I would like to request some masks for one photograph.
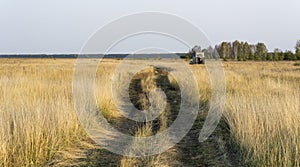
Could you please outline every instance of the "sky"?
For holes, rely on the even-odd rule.
[[[199,28],[205,33],[212,45],[218,44],[222,41],[235,41],[233,40],[247,41],[251,43],[264,42],[269,50],[274,50],[274,48],[279,48],[284,51],[289,50],[294,51],[295,42],[300,39],[300,0],[225,0],[185,0],[128,0],[124,1],[110,0],[53,0],[49,1],[39,0],[0,0],[0,54],[53,53],[79,53],[92,34],[112,21],[124,16],[140,12],[152,11],[166,13],[178,16],[187,20]],[[115,52],[130,52],[134,49],[124,44],[125,45],[116,47]],[[170,51],[179,52],[183,52],[188,51],[183,47],[179,47]],[[139,43],[143,43],[143,39],[138,39]],[[158,41],[157,46],[161,45]]]

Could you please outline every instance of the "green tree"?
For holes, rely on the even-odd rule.
[[[255,61],[259,60],[259,57],[257,52],[254,53],[254,58],[253,56],[254,60],[257,60]]]
[[[295,50],[295,55],[298,61],[299,59],[300,61],[300,40],[298,40],[295,47],[296,51]]]
[[[285,53],[284,52],[280,52],[279,55],[279,59],[280,61],[284,60],[285,57]]]
[[[224,59],[225,60],[227,60],[229,58],[230,52],[230,44],[227,42],[222,42],[220,49],[220,57]]]
[[[238,61],[244,61],[245,60],[244,49],[244,44],[245,43],[241,42],[238,47]]]
[[[256,47],[257,47],[257,51],[256,52],[258,56],[259,60],[266,60],[267,53],[268,51],[265,44],[263,43],[261,43],[259,42]]]
[[[292,54],[294,53],[290,51],[286,51],[286,53],[284,55],[284,60],[287,60],[292,61],[297,60],[297,56],[296,58],[295,54]]]
[[[250,60],[250,57],[252,57],[251,53],[252,55],[252,53],[249,45],[246,41],[243,46],[243,48],[244,60]]]
[[[274,59],[273,57],[274,61],[279,61],[280,59],[280,53],[281,51],[277,48],[275,49],[274,50]]]
[[[237,40],[233,42],[232,45],[233,59],[236,60],[238,59],[239,49],[241,44],[239,44],[241,43]]]
[[[265,61],[267,60],[267,53],[264,53],[264,55],[263,53],[261,57],[260,60]]]
[[[254,54],[250,53],[248,60],[254,60]]]
[[[300,50],[298,53],[297,51],[295,55],[297,60],[300,60]]]
[[[266,60],[271,61],[273,61],[273,53],[267,53],[267,55]]]
[[[295,47],[296,51],[297,52],[295,53],[300,52],[300,40],[298,40]]]
[[[213,50],[212,46],[207,47],[209,48],[202,49],[202,53],[203,51],[205,56],[207,58],[213,58],[213,54],[214,48]]]

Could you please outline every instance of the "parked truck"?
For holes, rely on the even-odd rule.
[[[191,57],[190,56],[191,60],[190,58],[190,64],[205,64],[205,58],[204,51],[203,53],[200,46],[196,46],[192,48],[189,53]]]

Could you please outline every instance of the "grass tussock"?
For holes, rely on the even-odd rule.
[[[300,66],[300,62],[296,62],[292,65],[296,66]]]

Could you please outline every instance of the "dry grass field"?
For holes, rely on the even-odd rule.
[[[191,158],[194,164],[205,160],[208,163],[188,165],[208,166],[214,163],[207,160],[215,153],[210,150],[203,150],[203,145],[207,145],[209,149],[214,148],[207,143],[193,143],[199,146],[199,150],[193,151],[193,155],[189,156],[189,151],[181,148],[184,144],[180,144],[160,155],[142,158],[134,158],[118,156],[101,149],[91,141],[79,123],[74,108],[72,93],[72,82],[75,59],[0,59],[0,166],[69,166],[73,165],[84,166],[110,165],[125,166],[185,166],[184,158]],[[223,114],[225,126],[220,128],[216,134],[222,136],[222,132],[227,133],[237,146],[241,157],[237,157],[239,163],[248,166],[300,166],[300,156],[299,152],[300,146],[300,66],[294,66],[292,62],[224,62],[223,64],[226,75],[226,108]],[[110,122],[121,129],[123,124],[122,116],[117,110],[112,99],[111,91],[111,77],[120,60],[105,59],[97,71],[96,82],[96,95],[100,110]],[[191,68],[198,82],[202,102],[208,105],[210,98],[210,83],[204,65],[192,65]],[[153,122],[145,125],[138,125],[136,129],[129,129],[129,133],[136,136],[148,136],[153,134]],[[228,157],[232,155],[229,147],[224,144],[226,138],[217,138],[211,140],[216,141],[221,157]],[[147,74],[138,76],[147,78],[141,78],[141,91],[147,92],[146,85],[157,86],[154,79],[152,70]],[[163,130],[171,121],[170,111],[160,116],[160,126],[157,131]],[[229,162],[222,164],[214,164],[214,166],[234,166],[235,163]],[[200,129],[195,129],[193,134],[197,139]],[[135,95],[142,100],[138,103],[142,106],[144,96]],[[170,95],[177,95],[174,87],[174,91],[170,89]],[[194,123],[201,128],[200,119]]]

